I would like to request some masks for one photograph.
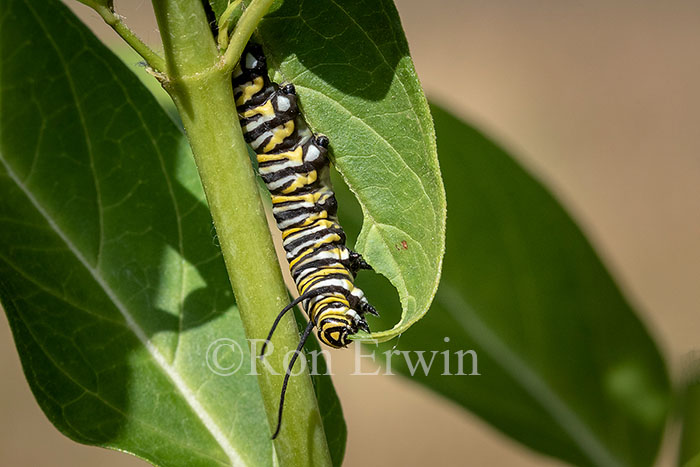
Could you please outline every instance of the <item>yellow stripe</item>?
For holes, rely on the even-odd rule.
[[[343,321],[347,324],[351,324],[351,319],[347,316],[336,311],[327,310],[322,312],[316,312],[315,314],[318,316],[314,317],[318,320],[323,320],[330,317]],[[330,324],[330,323],[326,326],[332,327],[338,324]],[[328,327],[322,326],[321,330],[323,331]],[[345,305],[348,307],[349,309],[349,305]]]
[[[315,205],[323,194],[320,190],[315,192],[303,195],[273,195],[271,198],[273,204],[278,204],[286,202],[307,202]]]
[[[256,77],[252,83],[245,83],[243,86],[243,92],[241,96],[236,100],[236,105],[239,106],[243,105],[262,89],[264,82],[262,77]]]
[[[315,251],[312,249],[308,249],[301,253],[295,258],[290,262],[290,269],[296,267],[301,260],[305,259],[309,252],[313,253]],[[339,262],[342,258],[342,254],[339,248],[332,249],[326,250],[325,249],[324,253],[332,253]],[[314,258],[313,254],[311,259],[312,261],[315,257]]]
[[[317,309],[322,307],[323,305],[327,305],[334,302],[338,302],[342,305],[349,308],[349,304],[347,300],[341,295],[333,295],[331,294],[316,302],[313,307],[313,314],[314,316],[318,314]],[[348,319],[343,315],[336,315],[343,318]]]
[[[259,163],[268,162],[287,160],[291,160],[295,162],[301,163],[303,160],[303,150],[302,146],[298,146],[297,148],[292,151],[285,152],[276,154],[263,154],[261,153],[257,155],[257,159]]]
[[[317,172],[318,171],[314,170],[310,172],[305,176],[299,174],[290,186],[282,190],[282,194],[288,194],[292,193],[300,188],[311,184],[317,180],[318,176]]]
[[[270,99],[264,103],[264,104],[248,110],[242,113],[241,116],[244,118],[249,118],[253,117],[257,115],[261,115],[264,117],[270,117],[276,115],[272,104],[272,100]]]
[[[333,243],[340,242],[341,238],[339,235],[334,233],[326,236],[317,240],[310,248],[317,249],[319,249],[321,246]]]
[[[294,132],[295,127],[294,120],[286,121],[282,126],[275,127],[272,131],[273,135],[267,145],[263,148],[263,152],[266,153],[271,151],[275,149],[275,147],[281,143],[289,136]]]
[[[327,236],[320,239],[315,243],[313,247],[317,249],[324,245],[339,242],[341,239],[339,235],[337,234],[333,234]]]
[[[316,244],[316,248],[318,248],[322,246],[323,245],[338,242],[342,241],[341,240],[340,234],[334,233],[331,235],[329,235],[320,239],[319,240]]]
[[[311,253],[315,252],[313,248],[308,248],[310,249],[305,250],[302,252],[289,263],[291,269],[301,260],[310,253]]]
[[[301,286],[314,279],[324,277],[333,274],[342,274],[352,279],[351,273],[345,268],[341,265],[337,266],[331,267],[326,267],[318,269],[304,278],[299,285]]]
[[[345,269],[339,268],[332,269],[323,269],[310,274],[303,279],[298,285],[299,290],[305,290],[308,286],[310,282],[314,282],[316,279],[320,279],[325,277],[331,274],[341,274],[345,276],[347,281],[351,281],[352,279],[351,273]]]
[[[313,226],[298,227],[287,229],[282,233],[283,239],[285,239],[290,236],[299,232],[302,232],[311,228],[319,227],[330,228],[339,227],[334,222],[326,219],[321,219],[316,222]]]
[[[304,278],[303,284],[298,285],[298,289],[301,296],[311,287],[315,284],[310,284],[312,278]],[[354,286],[350,279],[336,279],[345,282],[342,287],[347,289],[352,290]],[[316,279],[322,278],[325,276],[323,275],[313,277]]]

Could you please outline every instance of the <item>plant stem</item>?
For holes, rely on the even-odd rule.
[[[228,47],[229,39],[229,29],[231,22],[232,16],[236,9],[242,6],[242,0],[236,0],[232,3],[229,3],[226,9],[221,15],[219,19],[219,29],[217,41],[219,46],[219,50],[224,50]]]
[[[113,10],[105,6],[98,5],[93,7],[98,14],[103,18],[106,23],[110,26],[148,63],[148,66],[157,72],[163,72],[165,69],[165,60],[149,47],[132,31],[128,27]]]
[[[212,215],[236,300],[248,339],[264,339],[276,315],[288,302],[288,297],[267,225],[257,185],[237,116],[229,73],[224,69],[199,0],[153,0],[154,7],[164,45],[167,77],[165,84],[179,111],[192,149]],[[280,464],[298,466],[315,465],[330,466],[330,456],[312,384],[306,369],[301,375],[293,378],[288,390],[282,430],[274,445]],[[265,359],[279,374],[269,374],[260,363],[258,381],[272,432],[276,426],[279,398],[284,372],[284,355],[295,348],[300,337],[293,317],[289,314],[280,324],[273,341],[276,350]],[[248,31],[240,34],[249,37],[256,24],[246,21]],[[249,8],[264,12],[259,8],[264,2],[253,1]]]
[[[243,49],[250,38],[255,28],[272,4],[274,0],[253,0],[246,8],[231,36],[228,47],[225,52],[223,59],[223,69],[231,73],[242,53]]]

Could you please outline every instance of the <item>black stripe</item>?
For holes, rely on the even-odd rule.
[[[345,235],[341,227],[336,228],[325,228],[318,231],[306,235],[302,235],[299,239],[295,240],[284,246],[285,250],[289,252],[293,251],[297,247],[311,240],[316,241],[321,239],[326,236],[330,234],[335,234],[339,235],[341,239],[345,240]],[[337,244],[337,241],[330,243]]]
[[[256,107],[266,105],[268,101],[272,101],[273,110],[275,111],[275,117],[261,124],[252,130],[248,131],[246,136],[252,141],[256,139],[267,131],[282,127],[286,123],[295,119],[298,114],[298,109],[295,95],[283,95],[290,100],[290,108],[284,112],[280,112],[278,106],[278,99],[282,90],[276,89],[272,95],[264,102]],[[240,124],[243,127],[265,117],[260,114],[253,117],[240,119]]]
[[[312,207],[306,206],[300,206],[297,208],[288,209],[283,211],[278,210],[275,208],[282,208],[291,206],[295,204],[303,204],[307,202],[303,201],[286,201],[279,203],[272,203],[272,212],[276,215],[274,216],[280,215],[283,219],[295,217],[299,214],[305,211],[309,213],[328,211],[331,208],[336,207],[336,203],[333,202],[332,198],[327,198],[322,202],[312,203]],[[291,215],[287,213],[295,213]]]
[[[335,216],[337,209],[337,202],[334,193],[330,192],[331,193],[327,192],[321,196],[315,204],[319,205],[324,209],[329,212],[329,215]],[[297,203],[304,203],[307,201],[301,200],[289,200],[287,201],[279,201],[273,203],[273,209],[277,207],[282,207],[290,205]],[[281,195],[285,197],[289,195],[287,195]]]
[[[285,221],[290,220],[298,216],[303,215],[307,217],[312,214],[319,212],[316,205],[312,207],[303,207],[295,209],[290,209],[285,211],[277,212],[273,210],[273,214],[278,224],[279,224]]]
[[[275,148],[265,153],[272,155],[281,153],[289,151],[297,148],[301,144],[302,138],[302,131],[306,131],[306,126],[302,118],[297,118],[295,121],[295,127],[294,131],[291,135],[286,138],[284,146],[279,145]],[[308,141],[304,143],[305,145]]]
[[[300,264],[293,269],[292,275],[296,283],[297,278],[303,273],[310,269],[314,270],[317,268],[327,267],[340,268],[344,268],[349,270],[345,264],[341,261],[337,259],[331,258],[324,258],[326,259],[321,259]],[[305,278],[308,274],[304,276]]]
[[[273,190],[268,186],[268,190],[274,195],[291,196],[298,196],[310,194],[314,193],[321,187],[321,183],[318,179],[310,184],[303,185],[298,187],[294,190],[287,193],[283,193],[283,190],[287,189],[292,184],[294,180],[293,179],[278,188]]]
[[[324,276],[314,278],[311,282],[308,282],[307,277],[299,281],[304,282],[305,290],[312,290],[316,288],[315,285],[326,280],[335,279],[343,279],[348,280],[348,276],[344,274],[338,273],[332,273],[334,274],[322,275]],[[353,291],[341,286],[331,286],[343,290],[346,296]],[[353,277],[350,273],[349,278]]]
[[[237,110],[239,115],[239,120],[246,120],[240,116],[246,112],[254,109],[265,103],[274,93],[275,91],[274,87],[268,82],[266,85],[264,84],[262,89],[255,94],[251,96],[243,103],[237,106]],[[235,87],[234,89],[234,97],[237,101],[243,93],[242,90],[237,92]],[[252,79],[248,81],[252,83]]]
[[[310,254],[304,255],[294,267],[291,271],[293,276],[295,273],[295,271],[305,265],[309,258],[315,261],[314,256],[327,250],[334,249],[334,248],[347,249],[344,244],[336,243],[331,244],[326,244],[316,249]],[[294,260],[300,258],[300,255],[298,255],[290,261],[290,263]]]
[[[260,175],[266,183],[270,183],[288,176],[296,174],[306,176],[314,171],[318,172],[315,167],[311,164],[301,164],[303,165],[281,168],[275,171],[262,174]]]

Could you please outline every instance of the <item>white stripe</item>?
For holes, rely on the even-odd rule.
[[[310,229],[300,231],[293,234],[289,236],[283,240],[283,245],[286,247],[291,243],[300,239],[304,237],[318,232],[327,228],[324,226],[317,226]]]
[[[325,240],[329,237],[337,234],[331,233],[329,233],[322,237],[323,238],[315,239],[313,238],[305,242],[304,242],[298,246],[293,250],[289,253],[294,257],[304,249],[316,243],[321,242]]]
[[[359,299],[364,299],[365,302],[366,300],[364,293],[360,288],[356,287],[355,287],[351,293],[351,294]]]
[[[249,133],[254,130],[263,123],[263,119],[262,118],[251,122],[245,125],[243,129],[246,133]]]
[[[280,214],[297,209],[302,209],[300,208],[306,207],[303,205],[309,205],[313,206],[313,203],[295,202],[292,203],[283,205],[284,206],[277,206],[273,205],[273,214]],[[308,208],[309,206],[306,206]]]
[[[270,130],[268,130],[260,136],[257,139],[250,143],[251,147],[256,151],[263,143],[267,138],[271,138],[273,136],[273,132]]]
[[[246,132],[252,131],[259,126],[264,123],[266,123],[274,119],[276,116],[274,113],[269,115],[257,114],[258,118],[246,124],[244,128]],[[263,105],[265,104],[260,104]]]
[[[285,221],[278,223],[278,227],[280,230],[284,230],[289,227],[293,225],[302,221],[308,216],[304,213],[300,214],[300,215]]]
[[[307,276],[317,271],[317,269],[312,267],[304,269],[302,273],[295,278],[296,281],[299,282]]]
[[[299,125],[297,129],[297,132],[300,137],[299,144],[299,145],[303,145],[304,144],[313,136],[313,134],[307,126],[303,125]]]
[[[247,69],[251,69],[256,67],[258,63],[258,60],[250,53],[249,52],[246,56],[245,65]]]
[[[266,184],[269,191],[273,191],[276,190],[285,185],[290,181],[294,181],[297,177],[297,174],[292,174],[275,181],[269,182],[271,183]]]
[[[294,270],[298,269],[310,262],[323,259],[333,259],[337,261],[338,267],[345,267],[339,262],[348,258],[348,254],[344,255],[341,254],[340,258],[335,254],[327,250],[323,251],[314,253],[306,256],[302,260],[295,265]],[[307,268],[301,276],[300,274],[299,279],[305,276],[310,272],[316,270],[313,268]],[[288,259],[292,260],[295,258],[288,255]],[[335,265],[330,265],[327,267],[335,267]]]
[[[303,162],[299,162],[288,159],[281,163],[275,163],[268,166],[260,167],[258,171],[262,174],[273,173],[280,170],[287,169],[285,168],[299,167],[303,165]]]
[[[21,190],[35,208],[44,218],[56,234],[61,238],[68,248],[91,275],[95,281],[102,289],[118,310],[125,320],[126,324],[146,349],[156,363],[169,378],[180,393],[185,401],[218,443],[231,461],[232,465],[241,466],[245,464],[239,453],[233,446],[222,430],[203,407],[192,390],[180,375],[175,367],[171,366],[150,340],[144,331],[138,324],[127,308],[120,300],[117,295],[96,269],[92,267],[79,249],[72,242],[38,201],[15,174],[4,158],[0,157],[1,161],[10,177]]]
[[[325,250],[317,253],[314,256],[315,259],[335,259],[339,261],[346,260],[350,257],[346,249],[341,246],[338,246],[341,252],[340,256],[334,252],[329,250]]]
[[[361,320],[360,316],[355,312],[355,310],[348,308],[345,313],[346,314],[352,317],[355,322],[356,320],[356,322]]]
[[[323,279],[315,283],[311,286],[311,290],[324,287],[336,286],[341,287],[349,291],[354,285],[347,280],[334,278],[329,279]]]
[[[253,131],[255,129],[271,118],[265,119],[265,117],[261,117],[257,119],[250,122],[244,126],[244,129],[246,133]]]
[[[291,210],[304,208],[309,209],[315,205],[313,203],[300,201],[296,202],[282,206],[273,206],[273,214],[280,214]],[[295,237],[299,234],[294,234]]]

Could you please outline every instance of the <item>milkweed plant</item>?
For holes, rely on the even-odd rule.
[[[128,452],[158,466],[342,465],[347,434],[346,420],[326,366],[332,347],[362,346],[384,355],[391,370],[452,401],[456,410],[466,409],[527,447],[575,465],[636,466],[654,463],[673,404],[688,403],[679,457],[685,465],[700,465],[698,393],[692,381],[674,403],[665,361],[652,338],[584,235],[552,194],[494,142],[423,95],[395,5],[391,0],[152,0],[161,41],[155,48],[141,40],[118,13],[119,0],[83,0],[141,57],[140,80],[59,0],[0,0],[0,296],[27,379],[40,408],[59,431],[76,442]],[[287,260],[276,255],[266,212],[273,212],[286,240]],[[167,91],[171,116],[141,81]],[[300,330],[317,328],[322,345],[311,335],[299,353]],[[263,359],[258,356],[274,322],[276,328]],[[288,290],[283,274],[291,265],[295,282]],[[445,85],[459,93],[459,77],[450,77]],[[300,305],[295,314],[277,315],[291,303]],[[265,52],[243,54],[249,42]],[[279,426],[280,394],[285,394],[283,420]]]

